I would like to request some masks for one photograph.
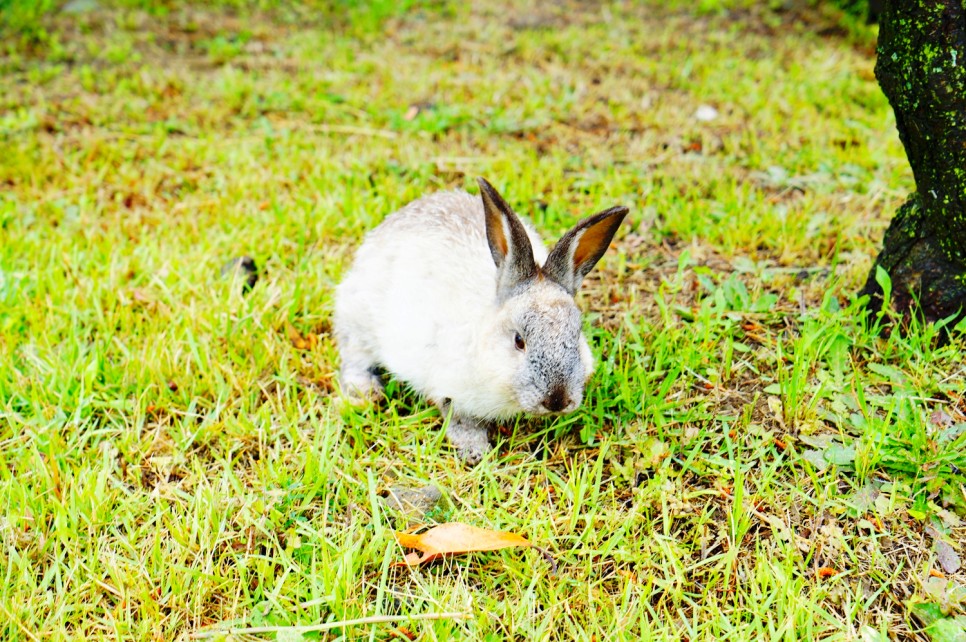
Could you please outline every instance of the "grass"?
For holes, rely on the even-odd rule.
[[[656,640],[941,639],[961,610],[963,573],[944,571],[939,551],[964,545],[966,415],[961,343],[938,347],[934,327],[882,334],[854,298],[872,263],[888,220],[913,186],[890,111],[873,78],[873,34],[840,25],[833,10],[792,4],[778,12],[748,3],[595,4],[414,3],[400,13],[387,3],[350,7],[272,3],[102,2],[99,10],[68,16],[52,11],[3,41],[0,80],[0,498],[8,508],[0,521],[0,634],[7,639],[181,639],[220,627],[267,627],[277,639],[355,638]],[[619,202],[631,207],[630,221],[580,295],[599,364],[581,411],[553,422],[523,421],[502,428],[498,455],[468,470],[447,450],[436,411],[399,388],[383,408],[341,410],[333,397],[337,351],[328,334],[332,291],[363,234],[394,209],[431,190],[473,186],[475,175],[487,176],[551,238],[588,213]],[[391,532],[409,523],[379,499],[391,487],[439,486],[448,498],[422,521],[456,521],[522,533],[553,556],[557,570],[534,550],[476,554],[415,569],[404,568]],[[461,612],[470,618],[391,622],[309,633],[277,628],[379,616]],[[249,295],[221,267],[242,254],[254,257],[262,276]],[[710,122],[693,117],[702,104],[718,112]]]

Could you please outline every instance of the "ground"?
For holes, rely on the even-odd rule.
[[[856,298],[891,216],[914,186],[887,104],[873,79],[874,33],[821,4],[736,2],[502,3],[338,3],[74,1],[39,18],[8,0],[0,71],[0,498],[7,510],[0,520],[0,631],[5,639],[184,639],[233,627],[262,628],[234,638],[347,638],[631,640],[958,639],[964,580],[957,553],[966,541],[966,411],[961,342],[940,346],[934,326],[882,334]],[[334,395],[337,350],[328,333],[333,289],[365,231],[402,204],[435,189],[474,186],[482,174],[551,238],[583,216],[618,203],[631,207],[629,221],[578,297],[599,363],[581,411],[563,418],[502,426],[495,455],[469,469],[447,448],[437,411],[393,384],[386,404],[362,409],[341,406]],[[519,533],[541,548],[470,554],[408,569],[392,532],[412,524],[381,499],[391,488],[437,486],[445,497],[417,522],[456,521]],[[364,624],[316,634],[285,628],[373,616],[435,613],[441,619]],[[261,276],[248,294],[225,264],[252,256]]]

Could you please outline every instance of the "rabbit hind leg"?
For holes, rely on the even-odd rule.
[[[342,393],[345,398],[354,403],[375,401],[383,397],[383,385],[376,371],[377,365],[373,359],[365,352],[353,349],[351,345],[346,345],[341,348],[341,365],[339,379]]]

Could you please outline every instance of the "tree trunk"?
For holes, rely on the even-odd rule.
[[[876,268],[882,266],[892,278],[892,306],[907,316],[915,310],[927,321],[936,321],[957,314],[961,318],[966,307],[966,11],[962,0],[885,0],[880,26],[875,74],[895,113],[898,132],[914,174],[917,190],[896,214],[885,236],[884,246],[861,293],[871,295],[870,306],[874,311],[882,307],[882,291],[876,280]]]

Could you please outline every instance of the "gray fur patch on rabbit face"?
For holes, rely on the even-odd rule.
[[[581,315],[573,300],[554,284],[547,282],[537,284],[531,282],[529,296],[509,299],[505,304],[508,316],[506,343],[515,353],[518,365],[515,371],[514,385],[517,401],[525,412],[535,415],[562,414],[574,411],[581,403],[585,383],[592,371],[593,361],[589,347],[582,333]],[[534,297],[533,287],[545,291]],[[522,340],[522,350],[518,339]]]

